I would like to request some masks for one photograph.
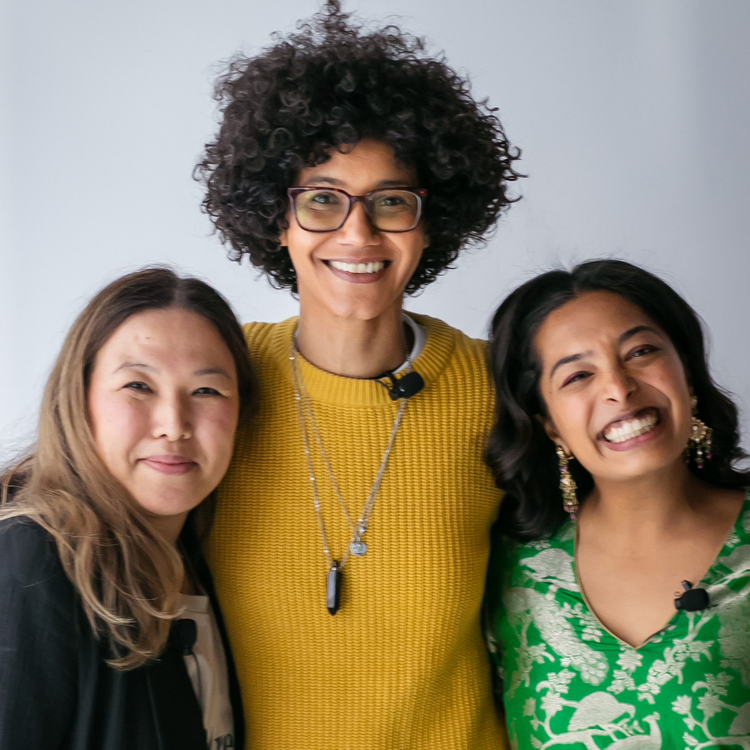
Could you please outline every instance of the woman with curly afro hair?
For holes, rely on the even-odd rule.
[[[258,379],[256,414],[239,428],[234,460],[219,492],[217,515],[207,550],[236,658],[246,714],[247,747],[256,750],[319,750],[326,748],[369,750],[494,750],[504,747],[502,728],[493,708],[488,660],[481,635],[480,617],[491,530],[501,497],[482,458],[492,410],[485,346],[434,318],[403,312],[403,296],[415,293],[451,267],[463,247],[480,241],[514,199],[508,194],[519,152],[510,146],[494,111],[471,97],[469,85],[440,58],[428,56],[424,43],[392,26],[373,31],[353,23],[334,1],[321,12],[252,58],[236,56],[216,85],[223,123],[196,171],[207,187],[204,207],[237,262],[245,256],[279,288],[288,288],[300,298],[300,317],[276,324],[250,323],[244,328]]]

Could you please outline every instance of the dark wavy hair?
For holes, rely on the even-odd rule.
[[[571,271],[555,270],[542,274],[519,287],[501,304],[492,321],[490,354],[492,375],[496,393],[496,419],[490,435],[486,458],[498,485],[505,492],[497,527],[504,534],[523,541],[543,538],[553,534],[565,517],[559,486],[559,470],[554,444],[546,434],[538,416],[547,414],[539,388],[540,364],[534,345],[536,333],[549,314],[569,301],[587,292],[606,291],[620,295],[643,310],[669,337],[680,357],[693,390],[698,399],[699,415],[713,430],[712,457],[700,470],[691,460],[689,470],[705,481],[720,487],[738,488],[750,485],[750,472],[738,470],[733,464],[746,456],[739,444],[738,410],[728,394],[715,383],[709,372],[701,320],[689,304],[666,283],[646,270],[621,260],[594,260],[577,266]],[[592,476],[577,462],[571,462],[570,469],[578,486],[579,497],[584,499],[593,486]]]
[[[512,168],[521,151],[510,146],[494,109],[472,99],[469,83],[449,68],[443,57],[428,57],[425,40],[408,35],[393,25],[371,32],[351,22],[336,0],[329,0],[321,12],[298,24],[298,31],[286,37],[275,33],[274,44],[255,57],[235,56],[216,84],[215,93],[223,118],[217,138],[206,146],[204,157],[195,170],[195,177],[208,187],[202,209],[210,216],[232,259],[241,262],[244,255],[278,287],[296,288],[296,276],[287,250],[278,240],[286,225],[288,202],[286,191],[303,167],[323,164],[334,149],[344,150],[365,138],[374,138],[392,147],[399,161],[416,169],[421,187],[429,191],[423,214],[431,241],[405,291],[414,294],[451,266],[463,245],[478,243],[514,199],[508,195],[508,184],[522,176]]]

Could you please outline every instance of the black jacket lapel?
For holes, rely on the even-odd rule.
[[[206,750],[207,742],[205,730],[202,723],[202,712],[195,694],[182,655],[169,642],[159,660],[146,666],[150,697],[161,741],[160,750]]]

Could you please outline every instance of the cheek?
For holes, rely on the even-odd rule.
[[[200,441],[202,449],[215,468],[224,472],[233,454],[235,432],[238,424],[238,407],[234,405],[225,405],[219,408],[207,410],[196,417],[196,435],[200,435]]]
[[[592,412],[592,408],[589,400],[582,396],[574,396],[560,399],[554,403],[548,405],[549,413],[561,436],[574,455],[585,452],[591,448],[592,444],[590,433],[590,427]]]
[[[404,259],[404,263],[410,277],[418,265],[423,255],[426,242],[424,231],[419,228],[412,233],[407,233],[400,235],[393,235],[398,238],[400,254]]]
[[[672,400],[679,401],[684,401],[689,404],[689,388],[683,366],[675,354],[675,358],[671,358],[664,361],[659,367],[654,370],[652,382],[655,382],[661,390],[669,395]]]
[[[92,393],[89,398],[89,420],[97,452],[107,468],[116,475],[128,461],[129,454],[146,432],[148,421],[142,409],[119,394]]]
[[[293,265],[298,274],[304,274],[306,267],[310,262],[312,253],[320,242],[320,236],[313,233],[307,232],[299,227],[294,219],[290,217],[289,229],[282,233],[281,238],[282,242],[287,248]]]

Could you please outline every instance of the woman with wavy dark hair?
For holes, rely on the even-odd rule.
[[[276,285],[299,295],[300,317],[276,324],[249,323],[246,333],[258,375],[258,414],[240,427],[235,458],[219,491],[220,505],[207,553],[227,619],[245,700],[248,746],[256,750],[317,750],[321,748],[483,750],[504,746],[492,703],[489,666],[481,636],[480,613],[491,529],[501,499],[481,456],[492,408],[483,345],[434,318],[403,312],[404,295],[417,292],[450,267],[465,244],[480,241],[511,202],[508,192],[516,157],[493,110],[473,99],[468,86],[441,58],[427,55],[424,43],[391,26],[371,31],[356,25],[331,1],[323,12],[254,57],[236,57],[216,87],[223,123],[197,170],[208,188],[204,206],[235,260],[246,257]]]
[[[505,494],[497,528],[511,539],[497,540],[491,571],[494,584],[488,602],[510,736],[516,747],[557,748],[747,747],[750,723],[750,499],[746,495],[750,474],[735,465],[746,456],[740,448],[737,408],[709,373],[702,329],[697,314],[672,288],[651,273],[623,261],[604,260],[546,273],[517,288],[501,305],[492,323],[491,361],[496,393],[496,417],[486,458]]]
[[[201,750],[239,747],[243,736],[239,688],[208,570],[199,547],[210,523],[213,493],[229,463],[241,410],[249,405],[251,366],[242,331],[230,306],[214,289],[196,278],[181,278],[167,268],[153,268],[129,274],[109,284],[86,306],[69,331],[44,391],[37,442],[30,456],[0,476],[0,749],[71,750]]]

